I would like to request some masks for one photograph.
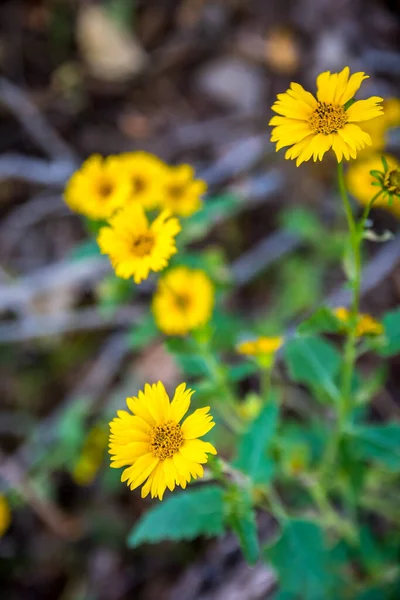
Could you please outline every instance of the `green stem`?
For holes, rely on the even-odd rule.
[[[207,342],[200,341],[194,336],[192,336],[199,353],[203,359],[211,378],[221,395],[215,405],[221,416],[231,430],[237,433],[243,432],[244,428],[243,424],[237,415],[236,406],[236,400],[225,377],[222,372],[219,364],[210,348]]]
[[[267,403],[270,393],[271,388],[272,368],[272,364],[271,367],[265,367],[261,369],[260,374],[260,386],[261,396],[263,403]]]

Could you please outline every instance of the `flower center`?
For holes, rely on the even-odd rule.
[[[184,194],[184,190],[183,186],[175,185],[168,187],[167,191],[170,198],[173,202],[179,202]]]
[[[384,187],[391,193],[396,195],[400,195],[400,169],[395,168],[388,171],[385,177],[384,183]]]
[[[150,450],[154,455],[162,460],[172,457],[179,449],[183,443],[184,440],[180,425],[172,421],[169,421],[161,425],[154,426],[150,435]]]
[[[146,186],[146,182],[145,181],[142,177],[138,176],[134,176],[132,179],[132,185],[134,194],[135,193],[139,193],[143,192]]]
[[[319,102],[316,109],[313,112],[309,120],[309,124],[312,131],[326,135],[337,132],[340,129],[347,123],[347,115],[344,106],[330,104]]]
[[[175,303],[178,308],[179,309],[183,310],[187,310],[189,307],[191,303],[191,299],[189,295],[190,294],[176,294],[175,297]]]
[[[132,244],[132,251],[136,256],[141,257],[149,255],[154,246],[154,240],[153,236],[149,233],[139,234],[133,241]]]
[[[113,184],[106,180],[104,180],[100,182],[97,188],[98,193],[100,197],[106,199],[112,192],[114,188]]]

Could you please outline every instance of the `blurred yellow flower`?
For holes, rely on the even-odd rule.
[[[259,395],[253,393],[249,393],[242,402],[237,405],[237,411],[240,417],[245,421],[252,421],[256,419],[260,413],[263,405],[262,401]]]
[[[360,151],[357,155],[362,159],[370,153],[384,150],[387,140],[387,133],[389,129],[400,125],[400,100],[396,98],[389,98],[384,100],[383,105],[383,113],[372,119],[363,123],[363,130],[371,136],[372,145]]]
[[[142,206],[136,202],[120,211],[110,219],[109,226],[101,228],[97,240],[103,254],[108,254],[117,276],[127,279],[133,276],[135,283],[139,283],[147,278],[151,270],[157,272],[166,266],[171,256],[177,252],[175,238],[181,229],[178,219],[171,217],[169,211],[164,211],[150,224]]]
[[[171,270],[159,280],[157,288],[153,298],[152,308],[156,323],[160,330],[168,335],[185,335],[191,331],[207,323],[211,317],[214,301],[214,287],[208,276],[202,270],[193,270],[182,266]]]
[[[300,61],[300,53],[293,33],[289,30],[281,28],[276,28],[271,31],[266,39],[265,48],[265,55],[266,61],[269,67],[278,73],[285,74],[291,74],[298,68]]]
[[[152,385],[146,384],[143,392],[139,390],[138,397],[127,398],[126,402],[132,414],[122,410],[118,411],[118,415],[110,424],[110,442],[111,466],[115,468],[127,466],[122,474],[121,481],[127,481],[127,485],[133,490],[143,484],[141,494],[143,498],[149,494],[162,500],[166,488],[173,491],[176,486],[186,487],[192,478],[202,477],[204,473],[202,464],[208,462],[208,454],[216,454],[216,450],[212,444],[199,439],[212,429],[215,424],[209,412],[209,407],[198,409],[181,423],[180,422],[189,409],[191,396],[194,392],[183,383],[176,388],[175,394],[171,402],[162,382]]]
[[[277,142],[276,151],[286,146],[291,146],[285,153],[285,159],[296,159],[297,166],[313,157],[314,161],[321,160],[326,152],[331,149],[334,151],[338,162],[356,157],[357,151],[372,143],[369,135],[357,123],[361,124],[382,114],[381,98],[376,96],[347,105],[361,85],[362,81],[368,77],[361,71],[350,76],[350,68],[346,67],[339,73],[324,72],[317,77],[317,99],[297,83],[291,83],[290,89],[279,95],[271,109],[280,116],[274,116],[269,123],[273,126],[271,141]]]
[[[206,182],[202,180],[195,180],[193,168],[189,165],[183,165],[168,167],[166,169],[163,191],[162,207],[172,210],[171,211],[176,214],[185,217],[189,216],[201,208],[202,204],[201,196],[206,192],[207,188]]]
[[[237,352],[244,355],[252,356],[257,357],[261,355],[268,355],[275,354],[283,344],[283,337],[268,337],[262,336],[257,339],[243,342],[237,345]]]
[[[112,216],[114,212],[126,203],[131,191],[130,183],[123,173],[120,158],[116,156],[110,156],[104,159],[99,155],[92,155],[83,164],[79,170],[74,173],[68,182],[64,194],[65,201],[72,210],[82,214],[93,220],[104,220]]]
[[[162,203],[164,191],[164,182],[166,174],[166,169],[164,163],[154,155],[141,151],[125,153],[120,156],[121,173],[130,183],[130,194],[128,199],[128,203],[140,203],[146,210],[156,208]]]
[[[360,313],[357,318],[357,324],[356,333],[358,337],[366,335],[382,335],[384,332],[384,328],[382,324],[369,315]],[[338,320],[342,322],[346,331],[350,321],[350,311],[344,307],[339,307],[334,310],[334,313]]]
[[[8,503],[6,499],[3,495],[0,495],[0,537],[4,535],[8,528],[11,522],[11,512]]]
[[[101,466],[104,456],[105,450],[107,446],[108,435],[104,428],[96,424],[89,432],[84,443],[81,453],[74,467],[72,474],[73,479],[77,484],[82,486],[89,485],[93,482]]]
[[[358,160],[351,164],[346,174],[346,181],[348,190],[361,205],[365,206],[370,202],[377,192],[379,188],[371,184],[377,180],[369,173],[372,171],[383,171],[381,155],[377,154],[371,154],[364,159],[359,161]],[[400,218],[400,199],[394,198],[390,206],[387,196],[381,195],[374,202],[373,207],[383,208]],[[400,166],[395,157],[385,154],[384,156],[388,164],[391,174],[400,168]],[[387,182],[388,187],[392,192],[397,190]],[[400,174],[399,172],[398,193],[400,196]]]

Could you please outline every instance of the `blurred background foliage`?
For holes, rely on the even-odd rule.
[[[181,381],[183,372],[195,382],[207,373],[201,357],[176,340],[163,340],[148,309],[152,286],[135,287],[115,277],[93,241],[93,225],[80,220],[63,204],[62,191],[69,176],[87,156],[144,149],[171,163],[189,162],[210,187],[204,210],[187,219],[183,240],[186,264],[204,269],[216,284],[220,307],[213,315],[214,342],[227,365],[227,376],[241,392],[243,414],[255,428],[272,417],[259,414],[253,364],[239,364],[233,346],[248,332],[273,335],[289,332],[323,302],[347,303],[340,263],[344,247],[344,222],[333,176],[333,161],[296,167],[274,153],[267,125],[274,96],[295,79],[312,89],[316,74],[326,69],[337,70],[348,64],[371,75],[365,94],[394,98],[400,96],[399,4],[389,0],[273,0],[179,0],[145,1],[7,0],[0,4],[0,312],[1,399],[0,410],[0,593],[7,600],[113,600],[171,598],[206,600],[273,598],[276,580],[268,564],[245,565],[236,537],[227,534],[219,539],[137,546],[150,537],[142,523],[126,544],[129,532],[150,506],[120,484],[120,473],[109,469],[106,447],[109,418],[144,382],[162,379],[168,388]],[[316,524],[294,519],[277,542],[275,520],[264,513],[256,516],[265,554],[287,586],[274,597],[284,600],[298,599],[296,579],[301,572],[310,597],[320,597],[319,581],[332,580],[332,597],[341,598],[334,575],[349,568],[363,585],[347,597],[368,600],[399,598],[398,573],[391,568],[399,559],[399,537],[393,525],[376,518],[361,528],[363,560],[343,543],[328,554]],[[277,443],[263,447],[282,467],[290,498],[305,506],[308,498],[290,486],[290,476],[317,460],[328,432],[312,424],[324,407],[310,403],[307,388],[324,397],[323,385],[303,359],[305,349],[292,342],[278,368],[283,381],[285,413]],[[398,215],[379,207],[371,215],[375,232],[393,234],[387,245],[367,241],[362,310],[379,317],[398,306],[400,291]],[[380,425],[399,418],[399,317],[394,311],[385,318],[391,345],[381,352],[389,357],[384,370],[372,354],[363,356],[355,391],[370,420]],[[388,429],[357,431],[357,452],[366,461],[376,461],[394,493],[383,498],[376,480],[371,476],[363,501],[368,512],[378,504],[398,521],[398,437]],[[306,350],[335,368],[338,352],[332,342],[319,340]],[[400,157],[400,121],[385,129],[385,150]],[[250,561],[255,562],[251,523],[236,531]],[[211,399],[216,390],[202,380],[195,396],[199,405]],[[209,497],[197,499],[216,507],[222,505],[218,488],[208,488]],[[249,439],[244,436],[236,461],[245,470]],[[231,453],[229,434],[220,433],[219,453]],[[217,507],[208,533],[215,534],[223,530]],[[356,494],[358,479],[350,459],[342,478],[351,477]],[[240,501],[230,498],[231,517],[239,523]],[[298,428],[298,415],[311,414],[308,430]],[[287,372],[299,386],[287,382]]]

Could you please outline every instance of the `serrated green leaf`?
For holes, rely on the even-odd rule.
[[[284,347],[284,356],[290,375],[293,380],[307,385],[314,390],[322,389],[330,398],[336,402],[340,402],[341,394],[336,382],[336,378],[340,370],[341,362],[341,358],[339,353],[333,345],[320,338],[316,337],[298,337],[288,341]]]
[[[164,540],[186,540],[195,538],[201,535],[214,536],[224,532],[223,490],[216,486],[206,486],[198,489],[190,489],[186,491],[176,493],[150,509],[139,521],[130,533],[127,541],[128,547],[136,547],[145,542],[155,543]]]
[[[323,332],[335,333],[339,331],[340,327],[340,323],[339,321],[332,312],[332,310],[326,307],[321,307],[310,317],[298,326],[299,333],[303,335],[310,335]]]
[[[382,348],[378,350],[381,355],[386,356],[392,356],[398,354],[400,351],[400,309],[396,310],[385,314],[382,320],[385,332],[386,343]]]
[[[335,569],[324,539],[324,535],[320,526],[310,521],[295,519],[288,519],[285,524],[282,535],[275,545],[264,550],[267,558],[271,561],[278,574],[281,593],[292,594],[297,598],[303,598],[309,600],[326,600],[339,598],[339,595],[334,595],[339,582],[335,577],[334,573]]]
[[[400,471],[400,424],[396,423],[390,423],[382,425],[374,425],[354,426],[349,433],[353,451],[358,454],[361,459],[375,461],[385,465],[389,470],[396,471]]]
[[[274,464],[267,453],[277,428],[279,415],[279,407],[275,398],[271,395],[268,402],[263,409],[258,417],[251,425],[249,429],[240,439],[238,449],[238,455],[234,463],[234,466],[249,475],[254,483],[267,483],[272,479],[274,471]]]

